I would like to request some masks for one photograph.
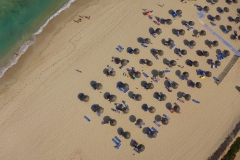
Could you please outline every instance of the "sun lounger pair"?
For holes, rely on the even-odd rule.
[[[145,48],[149,47],[144,43],[142,43],[141,46],[143,46]]]
[[[230,33],[229,32],[229,31],[225,29],[221,30],[226,34]]]
[[[108,68],[112,71],[114,71],[114,68],[110,67],[112,66],[107,65]]]
[[[115,138],[112,139],[115,144],[116,144],[115,148],[118,149],[121,147],[121,141],[116,135]]]
[[[198,69],[200,70],[197,70],[198,75],[205,76],[205,71]]]
[[[184,77],[181,75],[178,77],[182,80],[184,80]]]
[[[137,124],[135,125],[139,128],[143,128],[142,127],[141,125],[137,125]],[[142,124],[143,125],[145,125],[144,121]]]
[[[89,123],[91,121],[89,117],[85,116],[84,117]]]
[[[143,74],[147,79],[149,77],[147,73],[143,72]]]
[[[159,123],[156,121],[153,122],[159,127],[161,126],[160,123]]]
[[[209,22],[214,26],[216,26],[216,25],[213,21]]]
[[[225,55],[221,53],[222,54],[218,54],[217,57],[218,60],[221,60],[227,57]]]
[[[152,127],[152,130],[157,133],[158,133],[158,130],[156,128]]]
[[[190,24],[186,23],[185,25],[188,29],[188,31],[192,31],[194,28],[188,25]]]
[[[116,49],[117,51],[122,52],[124,49],[120,44]]]
[[[210,1],[210,2],[213,6],[215,3],[216,2]]]
[[[147,104],[143,104],[142,107],[142,108],[146,113],[148,110],[148,105]]]
[[[170,70],[164,70],[164,73],[170,73]]]
[[[156,38],[156,33],[152,33],[154,34],[150,34],[155,38]]]
[[[149,138],[152,138],[150,134],[151,131],[154,131],[152,129],[148,127],[148,133],[147,134]]]

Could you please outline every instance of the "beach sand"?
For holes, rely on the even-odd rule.
[[[41,35],[37,36],[37,41],[20,59],[19,63],[8,71],[0,81],[2,85],[0,93],[0,122],[1,126],[0,133],[0,159],[110,159],[169,159],[200,160],[207,159],[219,146],[239,121],[240,112],[239,107],[239,93],[235,88],[239,83],[239,60],[218,87],[211,78],[200,79],[196,74],[196,68],[185,65],[186,59],[198,60],[200,64],[199,69],[208,70],[216,77],[221,73],[234,54],[231,50],[231,56],[221,61],[222,65],[217,69],[213,69],[205,62],[209,59],[216,60],[216,49],[224,50],[229,48],[219,41],[219,46],[210,50],[205,43],[205,40],[218,40],[215,36],[205,29],[198,19],[197,10],[194,6],[195,2],[189,2],[184,4],[179,1],[155,1],[147,2],[143,0],[121,1],[113,0],[93,1],[92,5],[80,7],[78,0],[72,7],[50,22]],[[142,81],[151,82],[151,79],[143,76],[135,81],[124,76],[126,68],[135,67],[137,71],[149,73],[150,78],[156,70],[163,70],[170,67],[163,64],[164,58],[177,61],[177,65],[184,65],[183,69],[176,66],[166,76],[179,84],[179,88],[170,93],[166,89],[164,83],[165,79],[161,79],[158,83],[154,83],[154,90],[145,90],[141,85]],[[183,13],[182,18],[176,18],[171,26],[154,24],[148,17],[144,16],[142,8],[154,10],[153,15],[173,19],[168,10],[182,9]],[[118,114],[112,111],[114,104],[104,99],[106,93],[116,94],[118,103],[124,100],[130,105],[130,113],[126,115]],[[162,39],[172,38],[177,47],[188,50],[188,55],[179,58],[172,50],[162,45]],[[206,30],[207,36],[198,38],[192,37],[192,31],[187,31],[181,20],[194,20],[196,30]],[[181,81],[176,74],[177,70],[190,72],[190,80],[204,84],[201,89],[187,87],[187,81]],[[167,114],[171,119],[167,126],[162,125],[159,129],[153,122],[156,115]],[[192,98],[199,100],[200,105],[188,100],[183,104],[176,100],[180,91],[191,94]],[[140,154],[136,153],[130,145],[131,138],[145,145],[145,151]],[[112,56],[127,59],[131,62],[123,69],[119,69],[120,65],[111,62]],[[146,127],[155,127],[160,131],[156,139],[149,139],[145,133]],[[116,84],[120,81],[129,84],[131,93],[125,94],[116,89]],[[232,5],[228,14],[221,15],[222,19],[217,25],[230,23],[226,18],[230,15],[235,16],[237,7]],[[234,47],[239,50],[237,42],[229,39],[230,34],[226,35],[221,32],[220,28],[216,26],[214,30]],[[178,102],[181,108],[181,114],[171,113],[165,106]],[[218,2],[214,7],[205,1],[197,5],[210,5],[210,14],[217,15],[216,6],[229,6],[224,2]],[[100,124],[106,116],[116,119],[118,124],[114,127]],[[104,112],[100,118],[91,110],[92,104],[98,104],[104,108]],[[164,50],[164,54],[158,61],[149,53],[152,48]],[[103,73],[108,64],[115,68],[117,75],[113,77],[108,77]],[[142,129],[137,128],[132,121],[131,117],[142,118],[146,124]],[[154,93],[162,91],[167,95],[167,101],[159,102],[153,97]],[[152,114],[144,112],[140,107],[145,103],[156,108],[156,112]],[[139,37],[150,38],[153,44],[149,44],[147,48],[143,48],[138,41]],[[154,38],[148,33],[151,27],[155,29],[160,27],[164,33]],[[122,145],[119,150],[115,150],[112,140],[116,135],[122,139]],[[178,37],[172,33],[172,28],[183,29],[187,32],[184,36]],[[209,51],[210,57],[199,57],[195,52],[200,48]],[[195,40],[197,44],[192,50],[183,43],[184,39]],[[138,63],[141,58],[146,58],[153,61],[153,66],[149,67]],[[140,48],[140,55],[133,55],[126,52],[127,47]],[[93,89],[90,84],[94,81],[103,83],[103,89],[99,91]],[[142,101],[136,102],[128,96],[133,92],[143,96]],[[90,96],[90,101],[86,103],[80,101],[78,96],[81,92]],[[117,132],[122,129],[131,133],[130,139],[125,139]],[[74,22],[80,15],[91,16],[91,20],[83,19],[81,23]],[[120,53],[115,48],[120,44],[126,49]],[[84,120],[85,114],[90,118],[91,122]],[[231,22],[233,29],[237,29],[237,25]],[[205,17],[202,21],[211,26]],[[164,3],[164,7],[157,6]]]

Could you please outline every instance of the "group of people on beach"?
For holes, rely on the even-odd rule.
[[[90,20],[90,16],[78,16],[81,17],[77,20],[73,20],[78,23],[82,21],[83,18],[86,18]]]

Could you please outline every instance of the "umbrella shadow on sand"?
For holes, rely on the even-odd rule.
[[[157,122],[161,121],[161,116],[160,115],[156,115],[155,117],[155,121],[157,121]]]
[[[104,99],[108,99],[106,98],[111,94],[109,92],[105,92],[103,96],[104,96]]]
[[[151,26],[149,29],[149,33],[152,34],[155,32],[153,28]]]
[[[184,97],[182,96],[182,92],[179,91],[177,94],[178,99],[179,98],[180,98]]]
[[[133,115],[132,114],[129,118],[130,122],[134,123],[136,121],[136,117]]]
[[[123,130],[124,132],[123,128],[119,127],[117,130],[118,134],[121,135],[122,135]]]
[[[154,68],[151,72],[153,76],[158,76],[158,71],[155,69]]]
[[[181,71],[180,70],[176,70],[175,74],[178,76],[182,75],[181,74]]]
[[[90,84],[93,89],[95,89],[95,87],[97,83],[96,81],[91,81]]]
[[[170,110],[172,109],[172,104],[169,102],[167,104],[166,102],[166,107],[169,111]]]
[[[148,127],[144,127],[142,130],[143,133],[146,134],[148,133]]]
[[[140,43],[144,43],[144,39],[142,37],[138,37],[137,41]]]

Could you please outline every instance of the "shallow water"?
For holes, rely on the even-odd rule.
[[[0,3],[0,60],[0,67],[14,54],[14,52],[20,49],[20,47],[25,41],[30,39],[32,34],[37,31],[40,26],[53,14],[66,3],[70,0],[1,0]]]

